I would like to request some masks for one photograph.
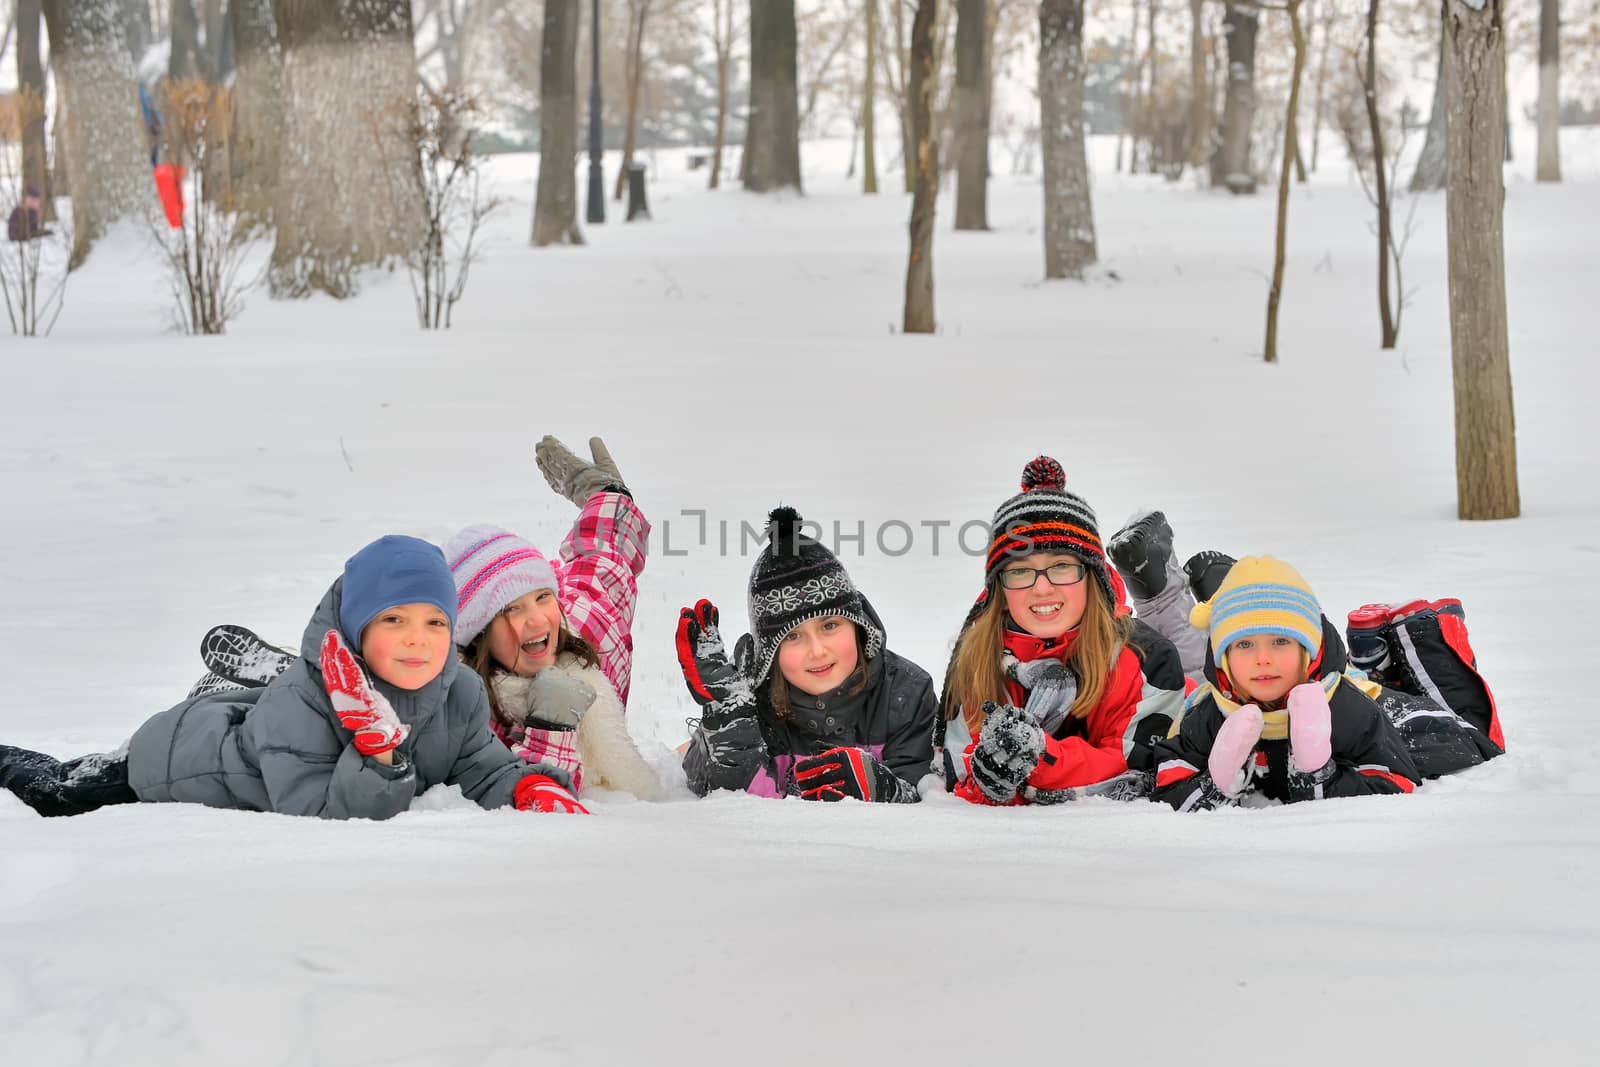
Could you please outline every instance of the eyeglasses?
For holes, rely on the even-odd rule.
[[[1052,586],[1069,586],[1078,584],[1083,581],[1087,572],[1084,564],[1072,562],[1060,562],[1045,568],[1035,568],[1023,566],[1005,568],[999,574],[1002,587],[1015,590],[1029,588],[1036,584],[1039,575],[1044,575]]]

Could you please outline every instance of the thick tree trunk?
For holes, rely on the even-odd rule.
[[[797,41],[794,0],[751,0],[751,100],[744,151],[745,188],[760,192],[789,187],[801,189],[797,71]]]
[[[581,0],[545,0],[540,77],[540,110],[541,146],[532,242],[537,247],[563,243],[580,244],[584,241],[577,220],[576,164],[578,153],[578,107],[577,74],[580,27],[582,19]]]
[[[1536,174],[1537,181],[1557,182],[1561,180],[1559,143],[1560,111],[1559,35],[1560,31],[1559,0],[1541,0],[1539,61],[1540,81],[1537,109],[1538,136]]]
[[[934,113],[933,100],[938,78],[934,53],[934,28],[937,17],[937,0],[917,0],[910,41],[908,100],[913,129],[915,183],[910,224],[910,247],[904,307],[903,333],[931,333],[935,330],[933,269],[932,262],[935,212],[939,178],[937,138],[933,134]]]
[[[190,0],[170,0],[169,19],[171,30],[168,69],[168,77],[175,81],[198,77],[210,78],[210,72],[199,39],[199,21]]]
[[[136,68],[153,42],[153,33],[149,0],[119,0],[125,43]]]
[[[414,178],[415,194],[389,196],[393,166],[409,167],[416,159],[415,147],[378,128],[387,126],[382,113],[412,100],[416,84],[411,8],[407,0],[276,0],[275,9],[285,84],[285,136],[274,213],[278,233],[268,276],[274,296],[302,296],[318,290],[340,299],[356,291],[358,271],[411,249],[420,236],[423,218],[420,176]]]
[[[956,139],[958,155],[955,230],[987,230],[986,195],[988,175],[988,130],[985,120],[986,72],[985,41],[988,17],[988,0],[957,0],[955,103],[956,109]]]
[[[1277,322],[1282,293],[1286,253],[1287,220],[1291,173],[1298,137],[1296,118],[1305,57],[1305,40],[1299,17],[1300,0],[1288,0],[1286,8],[1290,20],[1293,54],[1290,90],[1285,119],[1283,147],[1278,189],[1274,268],[1269,292],[1264,349],[1264,360],[1269,363],[1277,361]]]
[[[1228,75],[1220,144],[1212,158],[1211,185],[1224,187],[1236,194],[1255,193],[1255,181],[1249,160],[1251,127],[1256,104],[1254,84],[1254,65],[1258,18],[1254,7],[1228,5],[1224,18],[1228,63]]]
[[[875,116],[877,72],[876,68],[879,33],[877,11],[877,0],[865,0],[866,37],[865,75],[863,86],[862,119],[863,141],[863,194],[876,194],[878,190],[875,144],[876,136]]]
[[[1378,104],[1377,37],[1380,0],[1369,0],[1366,29],[1367,63],[1363,79],[1363,93],[1373,150],[1376,203],[1378,218],[1378,283],[1382,349],[1393,349],[1397,339],[1397,323],[1391,307],[1389,276],[1391,253],[1391,219],[1387,180],[1387,158],[1383,140],[1381,119]]]
[[[120,8],[111,0],[46,0],[43,8],[50,34],[52,67],[65,117],[64,142],[65,162],[72,179],[73,239],[72,266],[80,265],[98,240],[117,219],[136,214],[153,194],[133,65],[124,40]]]
[[[44,218],[54,219],[53,200],[50,188],[46,131],[47,106],[46,81],[41,55],[41,35],[42,17],[40,0],[19,0],[16,12],[16,37],[19,104],[24,110],[21,115],[21,174],[24,188],[38,189],[44,199]]]
[[[282,60],[271,0],[230,0],[228,14],[235,52],[234,149],[235,192],[240,211],[255,221],[270,223],[279,176],[285,126]]]
[[[1096,245],[1083,119],[1084,67],[1082,50],[1083,0],[1041,0],[1040,17],[1039,95],[1041,107],[1041,147],[1043,163],[1045,269],[1046,278],[1081,278],[1085,269],[1097,260]]]
[[[628,47],[626,63],[626,101],[623,156],[614,187],[614,200],[621,201],[627,185],[629,168],[636,150],[643,62],[642,42],[649,10],[649,0],[634,0],[630,5]]]
[[[1445,15],[1449,127],[1446,197],[1449,292],[1454,389],[1458,516],[1463,519],[1496,519],[1516,517],[1520,509],[1505,289],[1503,226],[1503,158],[1505,75],[1501,0],[1447,0]]]
[[[1448,117],[1445,104],[1448,78],[1446,67],[1447,59],[1443,7],[1441,7],[1441,26],[1435,85],[1428,129],[1409,186],[1411,192],[1443,189],[1446,180]]]
[[[1206,79],[1206,60],[1204,0],[1189,0],[1191,19],[1191,33],[1190,52],[1191,69],[1188,164],[1196,169],[1204,166],[1211,153],[1211,115]]]

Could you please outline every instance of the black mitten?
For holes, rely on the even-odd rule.
[[[986,717],[970,762],[971,778],[980,791],[994,804],[1005,804],[1011,801],[1038,764],[1045,747],[1045,735],[1042,729],[1025,711],[1010,705],[997,706],[992,702],[984,702]]]

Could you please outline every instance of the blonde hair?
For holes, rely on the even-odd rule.
[[[961,635],[953,652],[942,712],[948,720],[961,712],[974,738],[982,727],[984,702],[1009,703],[1002,660],[1003,640],[1009,614],[1002,591],[997,586],[991,587],[984,608]],[[1086,600],[1076,642],[1066,661],[1078,674],[1079,690],[1069,715],[1082,720],[1097,706],[1104,694],[1111,671],[1132,630],[1128,620],[1113,615],[1098,582],[1086,574]]]

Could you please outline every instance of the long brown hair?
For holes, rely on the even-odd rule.
[[[982,705],[985,701],[1009,702],[1002,660],[1003,640],[1009,614],[1002,592],[997,583],[989,589],[985,606],[960,636],[952,656],[945,692],[943,712],[948,720],[961,712],[975,738],[983,720]],[[1084,613],[1072,652],[1065,658],[1078,675],[1079,689],[1070,713],[1073,718],[1085,718],[1101,700],[1114,662],[1131,631],[1130,622],[1113,615],[1098,582],[1086,574],[1086,596]]]
[[[510,725],[500,706],[493,682],[496,673],[506,673],[506,669],[495,660],[490,650],[486,629],[461,650],[462,659],[482,680],[487,690],[491,709],[497,720],[503,724]],[[557,656],[567,652],[576,657],[584,667],[599,667],[599,653],[585,638],[570,631],[563,616],[556,647]]]

